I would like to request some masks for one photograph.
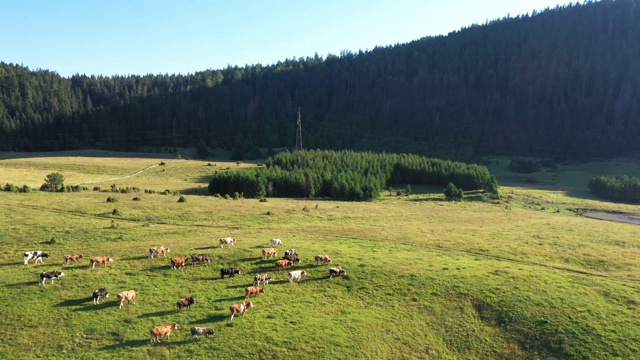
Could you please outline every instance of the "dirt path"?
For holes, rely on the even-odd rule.
[[[160,165],[156,164],[148,167],[135,173],[128,175],[120,177],[91,181],[72,184],[72,186],[82,185],[99,183],[111,181],[120,180],[128,178],[135,176]]]
[[[588,212],[581,215],[588,218],[603,220],[613,221],[633,224],[640,225],[640,216],[633,214],[619,214],[600,212]]]

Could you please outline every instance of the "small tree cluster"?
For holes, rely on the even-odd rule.
[[[451,182],[445,187],[444,192],[445,198],[449,201],[459,201],[463,199],[464,195],[463,190],[458,188],[452,183]]]
[[[57,173],[51,173],[47,175],[45,179],[45,183],[41,184],[40,190],[43,191],[55,192],[64,191],[64,177],[62,174],[55,172]]]
[[[613,176],[600,176],[592,178],[589,183],[588,186],[591,192],[598,196],[609,200],[636,203],[640,203],[640,178],[633,177],[625,175],[615,175]]]

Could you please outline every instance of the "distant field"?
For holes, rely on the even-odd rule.
[[[481,359],[632,359],[640,352],[640,226],[588,219],[578,215],[585,210],[617,211],[638,214],[638,206],[605,202],[592,197],[585,186],[591,176],[620,172],[637,176],[639,165],[627,160],[561,166],[555,171],[519,176],[506,171],[508,159],[495,159],[490,168],[500,181],[502,200],[489,203],[476,194],[459,203],[445,202],[441,189],[414,187],[411,197],[385,191],[379,201],[355,203],[316,199],[228,200],[207,195],[208,176],[215,171],[234,171],[254,164],[214,160],[186,160],[188,155],[167,154],[167,158],[117,153],[91,152],[39,157],[0,153],[0,184],[40,186],[49,172],[62,172],[68,184],[92,181],[88,191],[76,193],[0,193],[0,232],[2,236],[0,300],[4,305],[0,319],[0,358],[214,358],[218,359],[263,358],[379,359],[384,358]],[[282,239],[286,248],[296,248],[303,261],[293,269],[306,269],[310,275],[298,283],[288,284],[286,271],[275,272],[274,260],[261,260],[260,252],[274,236]],[[229,321],[229,306],[241,301],[255,274],[267,272],[275,277],[245,316]],[[169,258],[205,252],[214,262],[171,271],[168,258],[146,259],[148,247],[170,246]],[[37,286],[39,272],[60,269],[64,254],[79,252],[87,258],[64,268],[65,276],[53,285]],[[167,342],[149,344],[149,328],[176,321],[180,325]],[[349,274],[328,280],[328,265],[313,265],[313,255],[327,254]],[[46,250],[52,257],[37,265],[22,265],[22,252],[29,250]],[[118,309],[115,294],[132,288],[140,292],[138,302]],[[217,332],[212,338],[190,341],[190,326],[209,326]],[[105,268],[88,269],[89,257],[108,254],[115,260]],[[106,287],[112,294],[99,305],[93,305],[90,294],[99,287]],[[193,295],[199,299],[191,310],[176,311],[176,300]],[[107,192],[112,185],[153,190],[156,194]],[[236,277],[220,279],[219,268],[237,266],[244,272]],[[236,236],[236,248],[217,248],[218,237]],[[187,202],[178,203],[178,194],[186,194]],[[106,197],[114,197],[119,201],[107,204]],[[137,175],[115,180],[146,169]],[[285,250],[277,247],[279,258]]]

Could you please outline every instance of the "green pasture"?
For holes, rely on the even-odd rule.
[[[636,205],[604,202],[591,196],[585,186],[591,176],[620,172],[636,175],[638,164],[628,161],[559,165],[556,170],[529,174],[536,182],[508,172],[506,158],[488,167],[500,182],[500,201],[486,201],[481,194],[470,193],[462,203],[445,202],[442,189],[413,187],[411,196],[398,196],[391,190],[374,202],[341,202],[324,199],[225,199],[207,195],[208,176],[215,171],[233,171],[253,164],[214,160],[198,161],[167,154],[167,158],[98,152],[40,156],[0,155],[0,184],[40,186],[49,172],[62,172],[66,184],[87,183],[89,190],[76,193],[0,193],[1,270],[0,359],[45,358],[101,359],[110,358],[323,359],[630,359],[640,354],[640,226],[588,219],[578,215],[587,209],[639,213]],[[286,271],[276,272],[273,259],[261,260],[260,251],[275,237],[283,239],[285,249],[277,248],[279,258],[287,248],[296,248],[303,261],[293,269],[306,269],[310,275],[297,283],[288,283]],[[244,287],[251,285],[254,274],[267,272],[275,278],[261,295],[251,299],[256,307],[230,321],[229,307],[244,300]],[[62,281],[38,287],[38,273],[61,269],[64,254],[83,253],[86,259],[64,267]],[[212,263],[170,270],[169,258],[198,253],[210,255]],[[179,326],[168,341],[150,345],[149,328],[175,321]],[[328,265],[313,265],[313,256],[326,253],[349,274],[329,280]],[[23,251],[44,250],[52,255],[42,264],[23,266]],[[139,292],[138,302],[119,309],[115,294],[132,288]],[[215,337],[191,341],[189,327],[206,325],[216,331]],[[105,254],[115,259],[104,268],[90,269],[88,258]],[[199,300],[191,309],[176,313],[176,301],[191,295]],[[105,286],[112,294],[99,305],[92,304],[91,292]],[[146,258],[149,247],[170,246],[168,257]],[[220,280],[220,267],[239,267],[243,274]],[[109,193],[112,184],[119,188],[135,187],[156,193]],[[219,237],[236,236],[236,247],[217,248]],[[181,193],[188,201],[177,202]]]

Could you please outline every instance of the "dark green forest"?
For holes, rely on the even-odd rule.
[[[515,17],[507,17],[461,29],[445,36],[427,37],[408,43],[362,51],[284,60],[272,65],[231,66],[188,74],[127,75],[106,77],[77,74],[66,79],[52,70],[32,69],[15,64],[0,63],[0,150],[45,151],[90,148],[129,151],[142,147],[194,146],[198,143],[243,153],[255,152],[255,148],[294,147],[297,109],[301,108],[304,149],[347,149],[414,153],[453,159],[488,154],[580,159],[640,154],[640,60],[640,0],[612,1],[588,2]]]

